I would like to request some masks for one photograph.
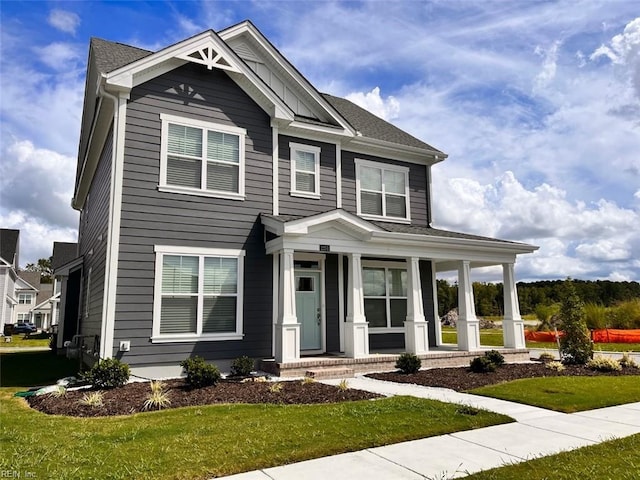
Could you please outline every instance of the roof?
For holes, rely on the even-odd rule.
[[[40,288],[36,296],[36,305],[39,305],[49,299],[53,294],[53,283],[47,284],[40,284]]]
[[[21,271],[17,273],[19,277],[37,290],[40,288],[40,281],[41,277],[40,272]]]
[[[18,265],[19,241],[19,230],[11,229],[0,229],[0,258],[4,259],[7,263],[13,264],[16,268]]]
[[[320,94],[353,128],[361,133],[363,137],[380,140],[400,145],[429,150],[446,156],[443,152],[424,142],[348,100],[327,94]],[[123,44],[93,37],[91,41],[92,57],[96,67],[102,73],[108,73],[148,56],[155,52]],[[312,120],[306,118],[302,121],[309,122]]]
[[[359,132],[365,137],[382,140],[392,143],[430,150],[444,154],[432,146],[416,138],[392,124],[380,118],[361,107],[346,99],[326,94],[322,94],[325,99]]]
[[[51,266],[54,271],[61,266],[64,265],[73,260],[77,258],[77,243],[63,242],[54,242],[53,249],[52,265]]]
[[[488,237],[481,236],[464,233],[438,229],[428,226],[399,224],[386,222],[371,221],[369,223],[387,232],[396,233],[400,233],[453,239],[472,240],[477,240],[495,242],[514,245],[523,245],[522,243]],[[262,213],[261,217],[272,219],[282,223],[286,223],[317,215],[318,214],[310,215],[274,215]]]

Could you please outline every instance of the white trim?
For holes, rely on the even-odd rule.
[[[239,127],[199,120],[188,117],[183,117],[162,113],[158,114],[162,123],[161,130],[160,173],[158,191],[237,200],[245,200],[245,172],[246,166],[245,145],[247,130]],[[167,183],[168,155],[168,130],[169,124],[178,125],[200,129],[202,133],[202,153],[200,157],[188,157],[201,162],[202,175],[201,176],[201,188],[186,187]],[[214,163],[235,166],[235,164],[211,160],[207,157],[206,148],[207,143],[206,134],[208,130],[237,136],[239,149],[238,168],[238,192],[206,189],[207,173],[208,163]],[[177,155],[181,158],[187,156]]]
[[[272,356],[275,357],[276,353],[276,344],[275,340],[276,332],[276,325],[278,321],[279,305],[279,267],[280,265],[279,254],[272,254]]]
[[[295,196],[315,199],[319,199],[321,197],[320,188],[320,165],[321,147],[293,142],[289,142],[290,154],[290,195]],[[297,186],[296,174],[298,170],[295,155],[297,151],[307,153],[311,153],[314,157],[314,191],[310,192],[299,190]],[[302,171],[306,173],[312,173],[310,172]]]
[[[276,216],[279,215],[279,130],[277,125],[272,121],[272,194],[272,200],[273,204],[272,209],[272,214]]]
[[[326,352],[326,310],[325,265],[325,256],[322,254],[318,260],[319,264],[318,269],[309,269],[295,268],[295,261],[299,257],[294,253],[294,279],[298,274],[303,275],[306,273],[314,273],[319,274],[319,283],[318,288],[320,288],[319,297],[321,319],[320,328],[320,349],[314,349],[302,350],[302,344],[300,347],[301,353],[310,354],[320,354]],[[302,322],[298,320],[301,326],[300,334],[302,338]],[[294,296],[297,292],[295,290],[295,282],[294,285]]]
[[[363,260],[361,264],[363,275],[362,292],[363,302],[368,298],[378,300],[385,299],[385,309],[387,322],[387,326],[383,327],[372,326],[368,319],[369,327],[369,333],[373,334],[388,333],[404,333],[404,326],[391,326],[391,300],[398,300],[403,299],[408,303],[409,295],[408,290],[406,296],[391,296],[388,287],[388,273],[390,269],[399,270],[404,270],[409,276],[409,269],[406,262],[390,262],[370,260]],[[384,282],[385,294],[381,296],[366,295],[364,291],[364,268],[375,269],[384,269]],[[407,290],[410,288],[409,281],[407,277]],[[403,318],[403,325],[406,318]]]
[[[367,219],[384,221],[396,223],[411,223],[411,210],[410,199],[409,176],[409,168],[407,167],[366,160],[355,158],[356,194],[357,214],[362,217]],[[362,212],[361,189],[361,175],[360,171],[361,167],[381,170],[381,191],[379,192],[382,196],[382,215],[373,215]],[[384,171],[389,171],[403,174],[405,178],[405,190],[404,194],[390,193],[390,195],[397,196],[403,195],[405,199],[405,207],[406,217],[395,217],[385,215],[386,207],[386,192],[384,180]]]
[[[338,142],[336,145],[336,156],[335,160],[336,164],[336,208],[342,208],[342,151],[341,146]]]
[[[442,328],[438,311],[439,307],[438,304],[438,298],[437,281],[435,263],[434,261],[430,261],[431,269],[432,292],[433,298],[433,316],[435,323],[435,342],[438,347],[443,344],[442,339]]]
[[[101,324],[100,358],[112,358],[115,323],[116,298],[118,277],[119,242],[122,207],[123,175],[127,102],[128,94],[122,93],[117,97],[103,91],[104,95],[114,101],[113,138],[111,168],[111,177],[109,211],[105,265],[105,278]]]
[[[154,245],[155,256],[153,308],[152,327],[152,334],[150,338],[153,343],[169,343],[203,341],[241,340],[243,336],[244,288],[244,264],[245,250],[195,247],[186,247],[162,245]],[[204,260],[208,257],[237,259],[237,288],[235,296],[236,300],[236,328],[234,332],[213,333],[199,333],[202,329],[202,315],[198,315],[196,326],[196,333],[174,334],[160,334],[161,303],[163,294],[162,289],[163,259],[164,255],[177,255],[198,257],[198,311],[202,312],[204,272]]]

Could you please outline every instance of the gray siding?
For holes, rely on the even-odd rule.
[[[120,340],[130,340],[132,348],[120,358],[134,366],[154,364],[174,364],[196,353],[210,360],[234,358],[240,355],[262,357],[271,355],[272,259],[264,253],[263,230],[258,219],[260,212],[272,212],[271,158],[272,142],[269,117],[222,71],[188,64],[133,89],[127,111],[121,228],[114,347],[114,356]],[[246,250],[244,280],[244,339],[240,341],[227,341],[151,344],[155,257],[153,245],[166,245],[242,249]],[[240,201],[158,191],[160,160],[160,112],[243,128],[247,130],[245,149],[245,186],[246,200]]]
[[[425,318],[428,323],[428,338],[430,347],[436,347],[436,330],[435,328],[436,322],[440,320],[434,316],[434,295],[432,271],[431,261],[426,260],[422,260],[419,262],[420,268],[420,275],[422,292],[423,308]]]
[[[428,191],[427,168],[426,166],[376,157],[370,155],[358,154],[348,151],[342,151],[342,191],[343,209],[353,214],[357,213],[355,173],[355,158],[376,162],[409,167],[410,210],[411,212],[411,222],[415,225],[428,225]]]
[[[327,255],[325,262],[325,281],[326,321],[326,350],[329,352],[336,352],[340,351],[340,346],[339,331],[340,325],[338,279],[338,254]]]
[[[281,215],[311,215],[328,211],[336,208],[337,204],[336,193],[336,145],[332,144],[293,137],[280,134],[279,139],[279,210]],[[294,196],[290,195],[291,187],[291,181],[290,142],[314,146],[321,148],[320,159],[320,192],[321,198],[315,199]]]
[[[84,257],[81,299],[78,313],[81,317],[79,333],[85,335],[100,335],[103,309],[105,280],[106,254],[109,214],[113,130],[111,130],[107,137],[94,178],[91,185],[83,213],[80,218],[79,253]],[[87,300],[87,292],[89,293],[88,316],[85,311],[85,307]]]

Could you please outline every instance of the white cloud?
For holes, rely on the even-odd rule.
[[[346,95],[346,98],[363,108],[380,117],[388,121],[392,120],[398,116],[400,109],[399,103],[392,95],[383,100],[380,94],[380,87],[375,87],[369,92],[354,92]]]
[[[534,90],[539,90],[548,86],[554,79],[556,75],[558,55],[558,50],[561,45],[561,41],[556,41],[547,50],[540,46],[536,46],[535,53],[543,58],[542,68],[539,74],[534,78]]]
[[[75,13],[59,9],[55,9],[50,12],[48,19],[48,23],[55,28],[63,32],[75,35],[76,30],[80,23],[80,17]]]
[[[35,49],[38,54],[41,61],[48,66],[55,70],[62,71],[68,71],[70,64],[72,69],[76,68],[76,63],[80,57],[80,52],[77,45],[61,42],[57,42]]]
[[[611,261],[620,261],[629,260],[631,252],[629,247],[618,241],[607,239],[603,239],[593,243],[583,243],[576,247],[576,253],[581,257],[583,257],[589,260],[610,262]]]

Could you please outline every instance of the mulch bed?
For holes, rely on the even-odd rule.
[[[168,408],[236,403],[251,404],[308,404],[331,403],[372,399],[381,397],[381,395],[354,389],[342,390],[335,386],[315,382],[304,384],[300,381],[287,381],[279,382],[282,386],[282,390],[275,392],[268,389],[274,382],[256,382],[222,381],[215,386],[195,389],[190,388],[183,379],[164,381],[171,403]],[[103,390],[103,407],[84,406],[80,402],[84,395],[93,391],[87,389],[68,392],[60,398],[50,394],[26,398],[31,407],[47,414],[87,417],[126,415],[143,411],[144,404],[151,391],[149,382],[142,382],[128,384],[119,388]]]
[[[425,386],[449,388],[458,391],[466,391],[485,386],[524,378],[562,376],[597,376],[640,375],[640,370],[628,367],[616,372],[602,372],[590,369],[584,366],[572,365],[566,365],[564,371],[560,372],[547,368],[543,363],[506,364],[498,368],[495,372],[483,373],[474,373],[468,368],[463,367],[451,368],[438,368],[420,371],[415,374],[405,374],[397,372],[368,374],[368,377],[376,379],[400,383],[407,383]]]

